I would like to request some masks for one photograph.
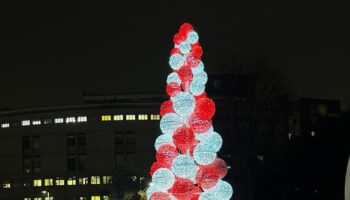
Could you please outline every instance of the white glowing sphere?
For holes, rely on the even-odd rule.
[[[209,149],[214,152],[218,152],[222,146],[223,142],[223,140],[221,136],[217,132],[213,131],[209,133],[206,138],[205,138],[201,141],[201,145],[205,147],[207,149]]]
[[[190,85],[190,91],[193,95],[197,96],[201,95],[204,91],[205,89],[205,85],[201,84],[199,81],[195,81],[193,80]]]
[[[207,139],[212,132],[214,131],[213,126],[211,126],[205,133],[197,134],[199,133],[195,134],[196,139],[200,141],[201,142]]]
[[[173,139],[172,135],[168,134],[163,134],[159,136],[158,136],[156,140],[154,145],[156,150],[160,149],[158,148],[165,144],[167,144],[174,145],[173,140]]]
[[[153,173],[152,178],[152,182],[155,187],[159,187],[162,188],[163,191],[166,191],[172,187],[175,181],[175,176],[171,170],[164,168],[159,168]]]
[[[193,154],[194,160],[198,163],[202,165],[207,165],[213,162],[217,156],[216,151],[212,151],[214,150],[210,149],[210,146],[200,143],[195,147]]]
[[[193,74],[197,74],[203,71],[204,69],[204,65],[202,61],[200,61],[198,65],[195,67],[191,68]]]
[[[193,44],[197,42],[198,42],[199,37],[197,33],[194,31],[190,31],[192,32],[189,32],[187,36],[187,40],[186,41],[191,44]]]
[[[185,60],[184,56],[183,56],[179,54],[174,54],[172,55],[171,55],[169,60],[169,64],[172,69],[177,70],[184,64]]]
[[[172,73],[168,75],[167,80],[167,84],[172,83],[170,82],[174,82],[180,85],[181,85],[181,80],[176,72],[172,72]]]
[[[161,118],[160,123],[160,127],[161,131],[165,134],[170,134],[172,135],[176,129],[182,125],[183,121],[181,117],[175,113],[167,113]]]
[[[206,72],[204,71],[200,71],[202,72],[199,72],[193,75],[193,79],[192,81],[199,83],[203,85],[205,85],[207,83],[208,77]]]
[[[179,44],[178,48],[180,49],[181,53],[186,54],[190,52],[191,48],[191,47],[190,43],[189,43],[185,41],[183,42],[180,44]]]
[[[171,169],[175,174],[177,176],[183,178],[187,178],[193,181],[194,181],[196,172],[199,168],[195,163],[192,157],[191,157],[187,155],[178,155],[173,161],[173,165],[172,163]]]
[[[183,116],[187,116],[191,114],[194,110],[196,103],[194,98],[190,93],[186,92],[180,92],[173,98],[172,99],[173,107],[176,113]]]
[[[150,185],[146,191],[146,194],[148,198],[149,199],[154,192],[163,192],[163,190],[152,183],[152,185]]]
[[[210,193],[215,193],[216,195],[216,199],[225,200],[230,200],[233,194],[233,189],[231,185],[227,182],[222,180],[219,180],[219,181],[214,187],[209,190]]]

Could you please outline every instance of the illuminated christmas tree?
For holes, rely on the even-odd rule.
[[[215,112],[215,103],[205,94],[205,85],[208,78],[204,68],[201,58],[203,51],[198,41],[199,37],[190,24],[184,23],[180,28],[178,33],[174,37],[175,46],[171,51],[171,55],[169,60],[169,64],[173,71],[167,78],[167,82],[166,93],[170,96],[170,100],[165,101],[161,106],[160,111],[161,119],[160,124],[160,128],[163,134],[156,139],[155,146],[157,151],[156,156],[156,161],[151,167],[152,182],[147,191],[148,200],[229,200],[234,192],[231,185],[222,179],[226,174],[228,169],[225,161],[217,157],[217,153],[220,149],[223,141],[220,135],[214,131],[211,119]]]

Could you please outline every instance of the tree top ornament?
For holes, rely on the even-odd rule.
[[[228,182],[222,180],[228,171],[227,165],[225,161],[217,157],[217,153],[220,149],[223,142],[222,137],[213,128],[211,119],[215,112],[215,103],[205,94],[205,87],[208,77],[204,69],[204,65],[201,60],[203,51],[199,43],[199,36],[190,23],[185,23],[180,26],[179,32],[175,34],[173,40],[175,45],[170,54],[169,64],[173,71],[167,78],[166,93],[169,95],[170,99],[161,104],[160,111],[161,118],[160,123],[160,128],[163,134],[158,137],[155,142],[156,154],[156,160],[151,167],[150,172],[152,179],[152,183],[147,191],[147,198],[150,200],[229,200],[233,194],[233,190],[231,186]]]

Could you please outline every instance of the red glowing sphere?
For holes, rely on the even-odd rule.
[[[169,82],[171,83],[167,84],[166,89],[166,93],[170,96],[172,97],[177,95],[181,90],[181,88],[179,84],[175,82]]]
[[[196,114],[194,114],[190,117],[189,122],[190,126],[195,133],[204,133],[209,130],[209,129],[212,125],[212,121],[209,119],[203,119],[199,118]]]
[[[163,116],[168,113],[175,112],[173,108],[172,101],[170,100],[166,100],[168,101],[163,102],[160,107],[160,116]]]
[[[200,169],[197,171],[196,176],[196,181],[201,188],[205,189],[209,189],[215,186],[217,183],[219,179],[219,177],[218,170],[213,166],[200,166]]]
[[[228,167],[225,161],[219,158],[217,158],[214,160],[215,161],[208,166],[213,167],[214,167],[217,171],[220,179],[224,178],[226,175],[228,171]]]
[[[192,52],[190,53],[186,56],[186,64],[190,66],[191,67],[195,67],[199,64],[201,60],[194,56]]]
[[[189,23],[184,23],[180,26],[179,31],[180,33],[184,33],[186,36],[187,38],[187,35],[189,32],[193,30],[193,28],[191,24]]]
[[[150,175],[152,176],[154,172],[160,168],[167,168],[169,169],[170,167],[171,166],[163,162],[154,162],[151,167],[150,170]]]
[[[167,193],[161,192],[155,192],[151,195],[150,200],[171,200],[171,199]]]
[[[165,144],[160,147],[159,148],[156,154],[156,160],[159,162],[163,163],[165,165],[170,167],[171,166],[174,159],[178,154],[178,150],[173,146],[169,144]]]
[[[173,135],[173,139],[174,143],[178,149],[180,149],[182,153],[186,153],[188,149],[189,150],[196,144],[195,135],[192,129],[188,127],[181,127],[177,129]]]
[[[202,119],[211,119],[215,113],[216,108],[215,107],[215,103],[209,98],[200,98],[196,99],[196,105],[195,112],[198,117]]]
[[[170,53],[170,55],[177,54],[181,54],[181,51],[177,48],[173,48]]]
[[[191,45],[192,50],[191,50],[193,57],[197,58],[195,59],[200,59],[203,53],[202,47],[200,46],[198,42],[196,43]]]
[[[193,77],[192,71],[190,67],[191,66],[185,65],[181,67],[178,71],[179,78],[183,81],[181,82],[187,82],[192,80],[192,75]]]
[[[176,177],[176,180],[173,186],[169,191],[171,193],[179,200],[187,200],[191,199],[194,195],[196,188],[196,187],[192,182],[191,180],[183,178]]]

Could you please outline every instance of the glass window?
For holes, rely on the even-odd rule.
[[[29,126],[30,124],[30,120],[22,120],[21,123],[22,126]]]
[[[123,119],[123,115],[121,114],[119,115],[114,115],[113,118],[114,121],[122,121]]]
[[[103,176],[103,180],[102,178],[103,182],[103,184],[110,184],[112,181],[112,176]]]
[[[65,185],[65,180],[62,178],[56,178],[55,183],[56,186],[61,186]]]
[[[11,187],[11,183],[7,182],[3,183],[2,187],[5,189],[10,189]]]
[[[33,180],[33,186],[36,187],[41,187],[42,185],[42,180],[40,179],[37,179]]]
[[[53,179],[45,179],[44,181],[44,185],[47,186],[53,186]]]
[[[79,180],[79,185],[87,185],[89,181],[88,182],[88,177],[80,177]]]
[[[24,153],[31,153],[31,137],[27,136],[24,136],[23,139],[23,149]]]
[[[70,177],[72,178],[68,178],[67,183],[67,185],[76,185],[76,178],[74,177]]]
[[[148,115],[146,114],[139,114],[138,116],[138,120],[148,120]]]
[[[63,123],[64,121],[64,119],[62,118],[55,118],[54,121],[54,123],[59,124],[59,123]]]
[[[100,181],[100,176],[91,176],[91,183],[92,185],[96,185],[101,184]]]
[[[135,120],[136,118],[136,116],[132,114],[128,114],[127,116],[126,114],[126,120]]]
[[[86,153],[87,137],[85,133],[79,133],[78,136],[78,153]]]
[[[32,140],[33,153],[39,153],[40,151],[40,136],[34,136],[33,135]]]
[[[129,132],[126,132],[126,146],[127,152],[135,152],[136,150],[136,140],[135,133],[131,131],[127,131]]]
[[[116,153],[120,153],[124,152],[124,136],[123,132],[116,132],[115,135],[115,151]]]
[[[44,119],[43,122],[45,124],[52,124],[52,119]]]
[[[67,170],[70,171],[75,171],[76,169],[76,156],[74,155],[69,155],[67,159]]]
[[[158,114],[152,114],[151,116],[151,120],[160,120],[160,115]]]
[[[111,115],[102,115],[101,117],[101,121],[111,121]]]
[[[40,157],[38,156],[34,157],[33,158],[33,169],[34,173],[38,173],[42,170],[41,169]]]
[[[66,123],[75,123],[76,121],[75,117],[66,117]]]
[[[87,116],[78,116],[77,121],[80,122],[87,122]]]
[[[1,128],[9,128],[10,126],[10,124],[8,123],[2,123],[1,126]]]
[[[27,174],[31,173],[31,167],[32,169],[31,165],[31,161],[30,157],[24,157],[23,160],[23,173]]]
[[[91,200],[101,200],[100,196],[91,196]]]
[[[79,155],[78,158],[78,169],[79,171],[83,171],[86,170],[86,155]]]
[[[32,125],[41,125],[41,121],[39,120],[33,120],[32,123]]]

